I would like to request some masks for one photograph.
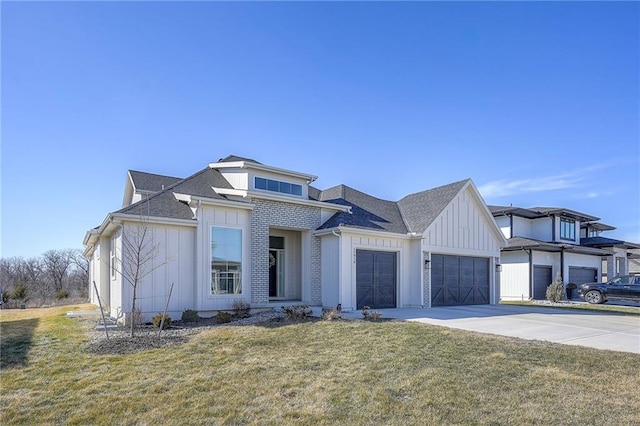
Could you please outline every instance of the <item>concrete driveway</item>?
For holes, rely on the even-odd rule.
[[[427,309],[411,308],[376,310],[382,313],[382,318],[393,318],[472,331],[533,340],[538,340],[603,349],[636,353],[640,354],[640,316],[634,316],[563,309],[506,305],[476,305],[472,306],[441,307]],[[346,318],[362,318],[361,311],[342,313]]]

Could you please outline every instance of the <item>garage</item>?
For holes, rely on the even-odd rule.
[[[364,250],[356,250],[356,301],[357,309],[362,309],[365,305],[373,309],[396,308],[396,252],[390,252],[372,251]]]
[[[533,299],[538,300],[545,300],[547,287],[551,284],[553,279],[552,274],[552,267],[548,266],[534,265],[533,276]]]
[[[476,305],[490,303],[490,286],[489,259],[485,258],[432,254],[431,259],[431,306]]]
[[[569,267],[569,276],[568,283],[573,283],[579,286],[580,284],[587,283],[593,283],[598,281],[598,271],[596,268],[580,267]]]

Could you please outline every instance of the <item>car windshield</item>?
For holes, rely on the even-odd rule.
[[[616,277],[611,280],[608,284],[614,285],[617,284],[617,285],[624,284],[630,284],[633,278],[634,277],[626,276],[619,276],[621,277]]]

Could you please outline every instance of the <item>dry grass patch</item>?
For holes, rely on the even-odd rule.
[[[640,385],[636,379],[640,366],[640,355],[491,336],[414,323],[346,321],[285,323],[211,329],[190,337],[185,344],[126,355],[96,355],[86,352],[86,326],[52,311],[52,316],[40,316],[32,341],[46,337],[57,342],[47,350],[30,350],[25,362],[2,368],[0,406],[4,423],[75,424],[399,424],[612,424],[637,424],[640,417]],[[2,314],[3,334],[14,322]],[[59,327],[61,335],[52,336]]]

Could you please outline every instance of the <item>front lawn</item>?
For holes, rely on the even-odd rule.
[[[189,337],[184,344],[125,355],[96,355],[88,352],[88,322],[65,317],[66,308],[0,311],[2,358],[0,408],[1,424],[332,424],[505,424],[631,425],[640,423],[640,355],[479,334],[416,323],[390,322],[324,321],[219,327]]]

